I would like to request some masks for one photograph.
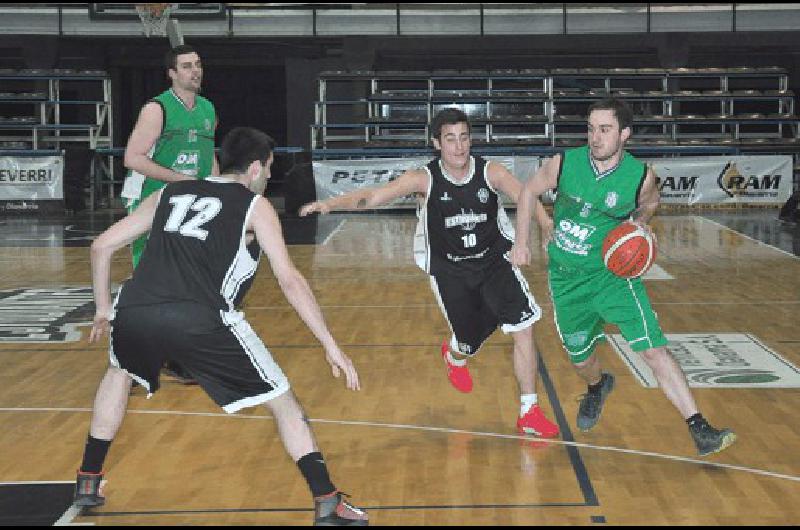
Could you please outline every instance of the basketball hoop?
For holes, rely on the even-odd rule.
[[[147,37],[154,36],[166,36],[167,30],[167,25],[170,13],[173,7],[172,3],[146,3],[135,5],[138,14],[143,24],[145,34]]]

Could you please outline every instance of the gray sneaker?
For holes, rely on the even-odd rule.
[[[322,497],[315,498],[315,513],[314,526],[369,526],[368,516],[366,512],[350,504],[343,498],[348,496],[338,491]]]
[[[600,391],[596,393],[588,392],[581,397],[577,418],[577,426],[581,431],[587,432],[598,422],[604,402],[613,389],[614,385],[614,376],[610,373],[603,372],[601,378],[601,384]]]
[[[73,504],[77,506],[90,508],[93,507],[102,506],[105,502],[105,497],[103,491],[106,483],[103,473],[88,473],[79,471],[77,475]]]
[[[725,429],[719,430],[714,428],[705,421],[695,423],[689,427],[690,432],[697,448],[699,456],[704,456],[719,452],[733,444],[736,440],[736,435],[731,429]]]

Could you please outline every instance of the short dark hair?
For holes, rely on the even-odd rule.
[[[454,107],[449,107],[441,110],[434,116],[430,126],[430,131],[431,137],[440,140],[441,132],[443,125],[452,125],[463,122],[467,124],[468,131],[471,131],[471,128],[468,116],[461,109]]]
[[[180,55],[192,53],[198,53],[192,46],[188,45],[182,44],[168,50],[165,55],[164,60],[164,65],[167,70],[172,69],[177,71],[177,57]]]
[[[271,137],[263,132],[250,127],[236,127],[227,133],[222,142],[220,153],[220,173],[245,173],[254,160],[266,163],[273,151],[275,143]]]
[[[586,117],[596,110],[612,110],[619,124],[620,130],[631,127],[633,123],[633,112],[630,107],[625,101],[615,98],[607,98],[594,103],[590,106]]]

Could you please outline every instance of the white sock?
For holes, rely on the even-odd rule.
[[[538,395],[535,393],[531,394],[522,394],[520,400],[521,398],[520,416],[525,415],[532,407],[538,403]]]
[[[448,360],[452,365],[457,366],[465,366],[466,364],[466,357],[459,356],[460,358],[458,359],[454,358],[451,351],[448,349],[446,356]]]

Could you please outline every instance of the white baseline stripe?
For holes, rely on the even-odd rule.
[[[729,305],[744,305],[748,306],[759,305],[800,305],[800,301],[772,301],[766,300],[758,301],[736,302],[659,302],[651,300],[651,305],[676,305],[680,306],[684,305],[689,306],[704,305],[711,306],[718,305],[722,306]],[[320,308],[366,308],[381,309],[379,308],[394,309],[441,307],[436,304],[400,304],[376,305],[354,304],[320,304]],[[245,306],[243,311],[260,310],[293,310],[289,304],[280,306]],[[542,302],[539,306],[551,306],[552,302]],[[84,325],[91,325],[90,321]]]
[[[54,484],[75,484],[75,481],[19,481],[13,482],[0,482],[0,486],[13,485],[31,485]]]
[[[71,522],[80,515],[82,511],[81,507],[75,505],[71,505],[65,512],[52,526],[78,526]],[[86,524],[80,524],[80,526],[84,526],[89,525],[94,526],[94,523],[88,523]]]
[[[799,257],[789,252],[769,244],[765,243],[727,226],[720,223],[704,217],[700,216],[698,217],[703,220],[718,226],[722,228],[735,233],[758,244],[768,247],[784,254],[794,259],[800,259]]]
[[[341,221],[340,222],[337,226],[325,239],[322,244],[324,246],[328,244],[329,242],[334,236],[336,234],[340,231],[343,226],[347,221],[347,219],[345,219]]]
[[[531,436],[511,435],[496,433],[403,424],[392,424],[371,422],[318,419],[308,419],[312,423],[372,427],[458,434],[466,434],[493,438],[515,440],[529,440],[534,439],[558,445],[643,456],[724,469],[739,471],[800,483],[800,476],[783,474],[759,469],[685,457],[607,446],[600,446],[576,442],[540,438]],[[245,416],[236,414],[216,413],[207,413],[176,411],[162,411],[128,410],[132,414],[151,414],[248,419],[274,419],[270,416],[259,416],[255,415]],[[92,412],[91,408],[0,408],[0,412]]]

